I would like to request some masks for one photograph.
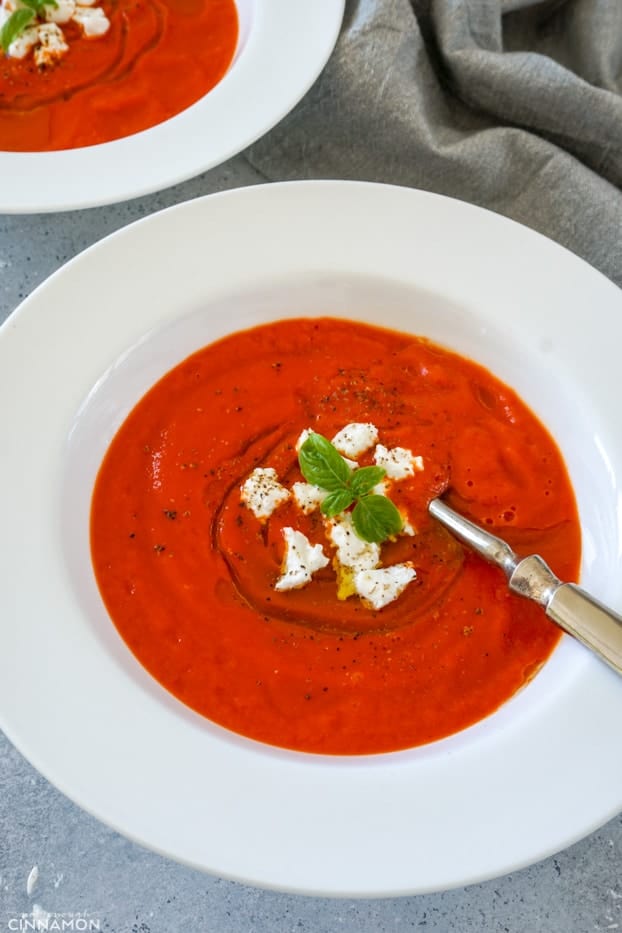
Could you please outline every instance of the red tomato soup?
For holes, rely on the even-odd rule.
[[[164,121],[195,103],[219,82],[230,65],[237,44],[238,22],[235,0],[95,0],[111,24],[105,35],[87,38],[74,20],[60,25],[68,51],[50,65],[38,66],[32,52],[20,59],[0,53],[0,149],[7,151],[59,150],[97,144],[133,134]]]
[[[464,548],[426,512],[430,499],[447,490],[447,501],[467,516],[504,536],[519,554],[540,553],[562,579],[576,579],[580,560],[580,530],[572,487],[555,442],[517,395],[483,368],[424,339],[343,320],[285,320],[232,335],[200,350],[163,377],[134,408],[109,447],[94,489],[91,526],[92,558],[100,590],[113,622],[138,660],[172,694],[210,720],[252,739],[297,750],[340,755],[387,752],[439,740],[488,716],[532,678],[557,644],[559,632],[538,607],[509,593],[502,573]],[[284,591],[274,588],[282,572],[285,527],[298,529],[330,559],[335,550],[326,536],[326,520],[318,509],[304,513],[290,496],[265,519],[258,519],[240,493],[252,471],[271,467],[286,490],[302,480],[296,448],[302,430],[310,428],[330,439],[349,423],[373,423],[386,449],[402,448],[421,458],[414,474],[391,482],[388,493],[412,527],[381,546],[381,565],[411,564],[417,575],[394,601],[376,611],[356,595],[338,599],[334,561],[317,571],[305,587]],[[374,445],[356,458],[360,466],[373,464]]]

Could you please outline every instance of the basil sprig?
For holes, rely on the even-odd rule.
[[[5,22],[0,31],[0,45],[5,54],[8,53],[9,48],[13,41],[20,36],[38,15],[43,15],[45,6],[58,7],[56,0],[22,0],[22,6],[15,10]]]
[[[368,466],[351,470],[332,443],[319,433],[311,432],[302,445],[299,452],[300,469],[305,479],[328,493],[321,505],[322,514],[333,517],[347,509],[355,502],[352,512],[352,524],[357,535],[364,541],[380,543],[401,531],[403,527],[403,520],[396,506],[385,496],[371,493],[373,489],[385,475],[385,469],[377,466]]]

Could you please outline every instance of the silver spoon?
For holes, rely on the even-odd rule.
[[[537,554],[520,559],[505,541],[491,534],[459,514],[440,499],[433,499],[429,506],[430,513],[461,541],[470,547],[485,559],[501,568],[505,572],[510,591],[536,602],[543,607],[548,617],[598,655],[618,673],[622,675],[622,617],[600,603],[577,585],[560,581],[542,559]]]

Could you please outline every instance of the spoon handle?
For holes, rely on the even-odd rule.
[[[561,582],[540,556],[533,555],[520,559],[504,541],[471,522],[440,499],[434,499],[429,505],[429,512],[460,540],[490,562],[504,570],[511,591],[539,604],[549,618],[595,653],[618,673],[622,675],[622,618],[575,584]]]
[[[584,590],[572,583],[563,583],[556,588],[546,607],[546,615],[553,621],[597,654],[618,673],[622,675],[622,618],[599,602]]]

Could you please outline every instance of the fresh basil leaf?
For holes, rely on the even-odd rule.
[[[32,10],[36,14],[43,15],[46,6],[58,7],[56,0],[21,0],[22,5]]]
[[[360,467],[354,471],[351,478],[350,487],[356,498],[367,494],[379,483],[386,474],[386,470],[382,467],[376,466]]]
[[[321,504],[321,512],[325,515],[331,517],[335,516],[342,512],[350,506],[355,498],[352,492],[348,489],[338,489],[328,494]]]
[[[379,543],[398,533],[403,528],[403,520],[397,508],[387,497],[379,495],[369,495],[360,499],[352,512],[352,520],[355,531],[360,538],[368,542],[375,542]]]
[[[32,9],[21,8],[14,11],[11,15],[5,22],[0,31],[0,44],[4,52],[7,53],[9,48],[12,43],[24,30],[31,22],[35,15]]]
[[[329,492],[342,489],[349,483],[351,473],[349,468],[334,446],[322,435],[312,432],[304,442],[299,452],[300,469],[307,482],[316,485]]]
[[[332,443],[316,432],[311,432],[299,450],[299,463],[302,474],[308,482],[319,487],[328,493],[321,505],[321,511],[325,516],[334,517],[355,503],[352,516],[354,530],[358,537],[367,542],[381,542],[400,532],[403,527],[403,519],[395,505],[385,496],[370,493],[386,474],[385,468],[376,466],[362,467],[352,471]]]

